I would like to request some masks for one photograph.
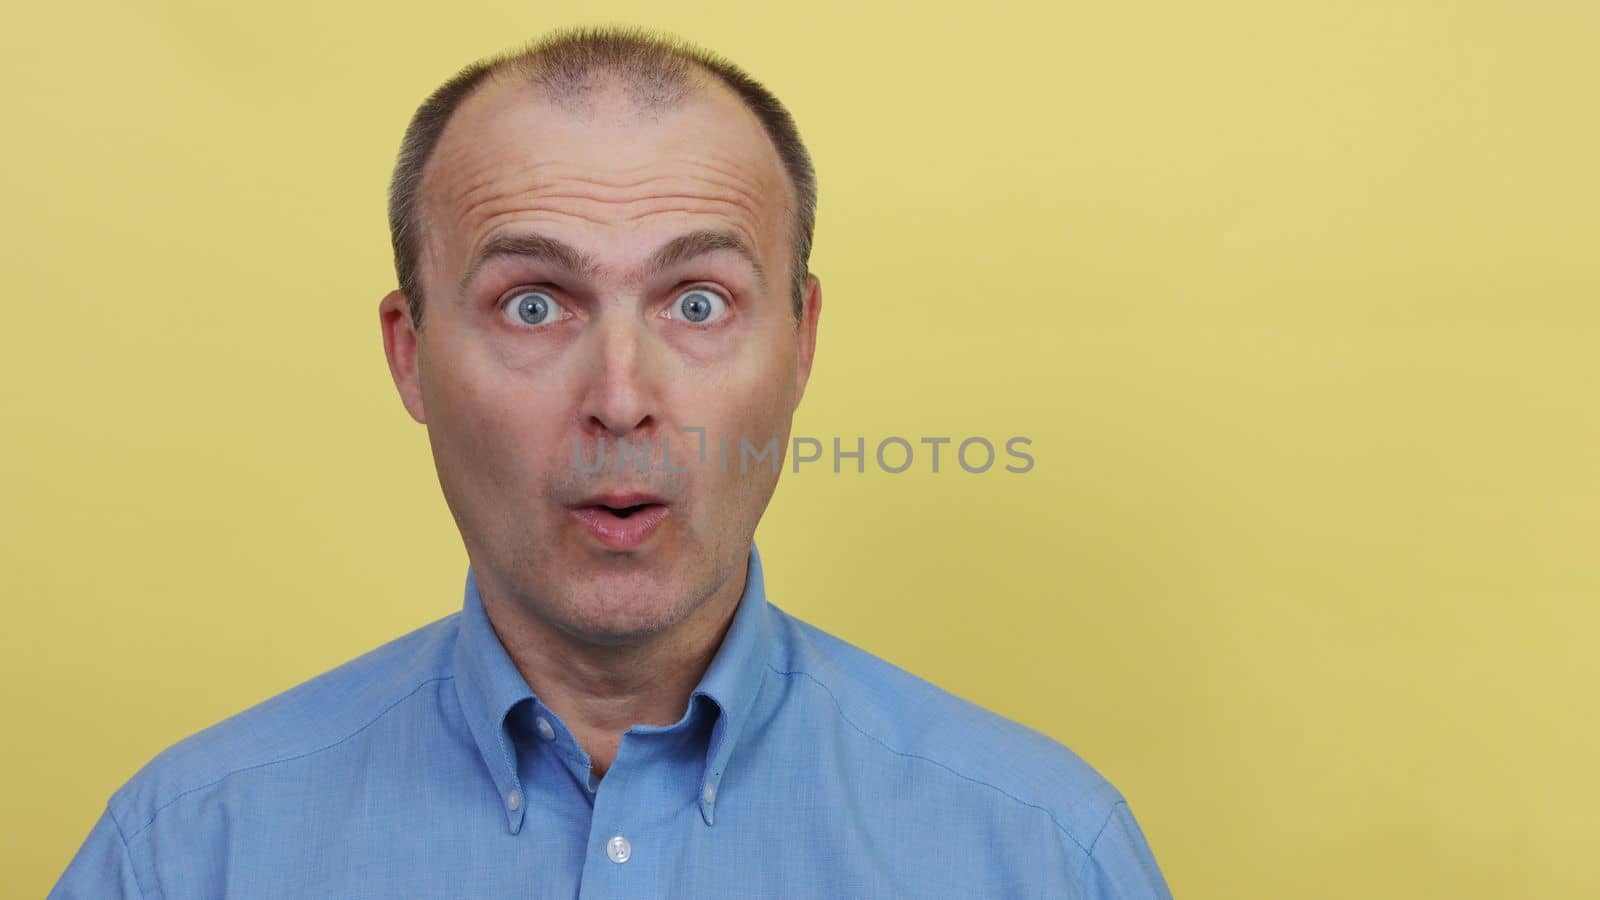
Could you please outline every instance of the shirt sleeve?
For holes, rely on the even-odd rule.
[[[1080,877],[1085,897],[1091,900],[1171,900],[1172,896],[1142,832],[1126,802],[1119,802],[1113,808],[1099,835],[1091,846]]]
[[[89,900],[94,897],[109,900],[142,900],[143,894],[137,881],[128,848],[118,825],[107,807],[48,896],[46,900]]]

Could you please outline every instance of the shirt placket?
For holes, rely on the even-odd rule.
[[[595,793],[579,894],[580,900],[609,900],[658,896],[663,888],[658,882],[676,851],[674,828],[685,827],[684,813],[695,808],[687,795],[676,801],[679,794],[690,791],[699,774],[681,771],[684,761],[661,751],[669,748],[675,738],[664,734],[625,733],[615,758]],[[698,811],[693,813],[694,825],[699,825]]]

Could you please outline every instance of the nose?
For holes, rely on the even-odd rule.
[[[638,317],[618,313],[600,317],[591,328],[579,418],[584,431],[592,437],[607,435],[613,438],[626,438],[637,432],[655,427],[660,399],[658,364],[652,343],[652,336]]]

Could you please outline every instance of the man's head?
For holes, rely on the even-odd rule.
[[[391,224],[400,286],[379,305],[386,353],[405,406],[428,430],[440,482],[480,581],[577,639],[607,644],[660,633],[719,591],[726,595],[776,483],[792,420],[810,372],[821,299],[819,282],[806,271],[815,190],[811,167],[786,111],[763,88],[728,64],[680,43],[629,31],[572,31],[466,69],[424,103],[408,130],[391,191]],[[606,506],[634,506],[627,494],[651,495],[663,504],[618,516]],[[621,441],[649,453],[648,464],[620,455]],[[775,455],[756,462],[740,448],[765,449],[771,441]]]

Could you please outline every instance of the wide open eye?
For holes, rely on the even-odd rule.
[[[720,294],[705,288],[692,288],[680,294],[674,302],[670,311],[670,316],[695,324],[702,324],[713,320],[727,313],[727,302]]]
[[[547,292],[528,289],[521,289],[508,296],[502,305],[506,313],[513,323],[524,325],[542,325],[562,319],[563,307]]]

